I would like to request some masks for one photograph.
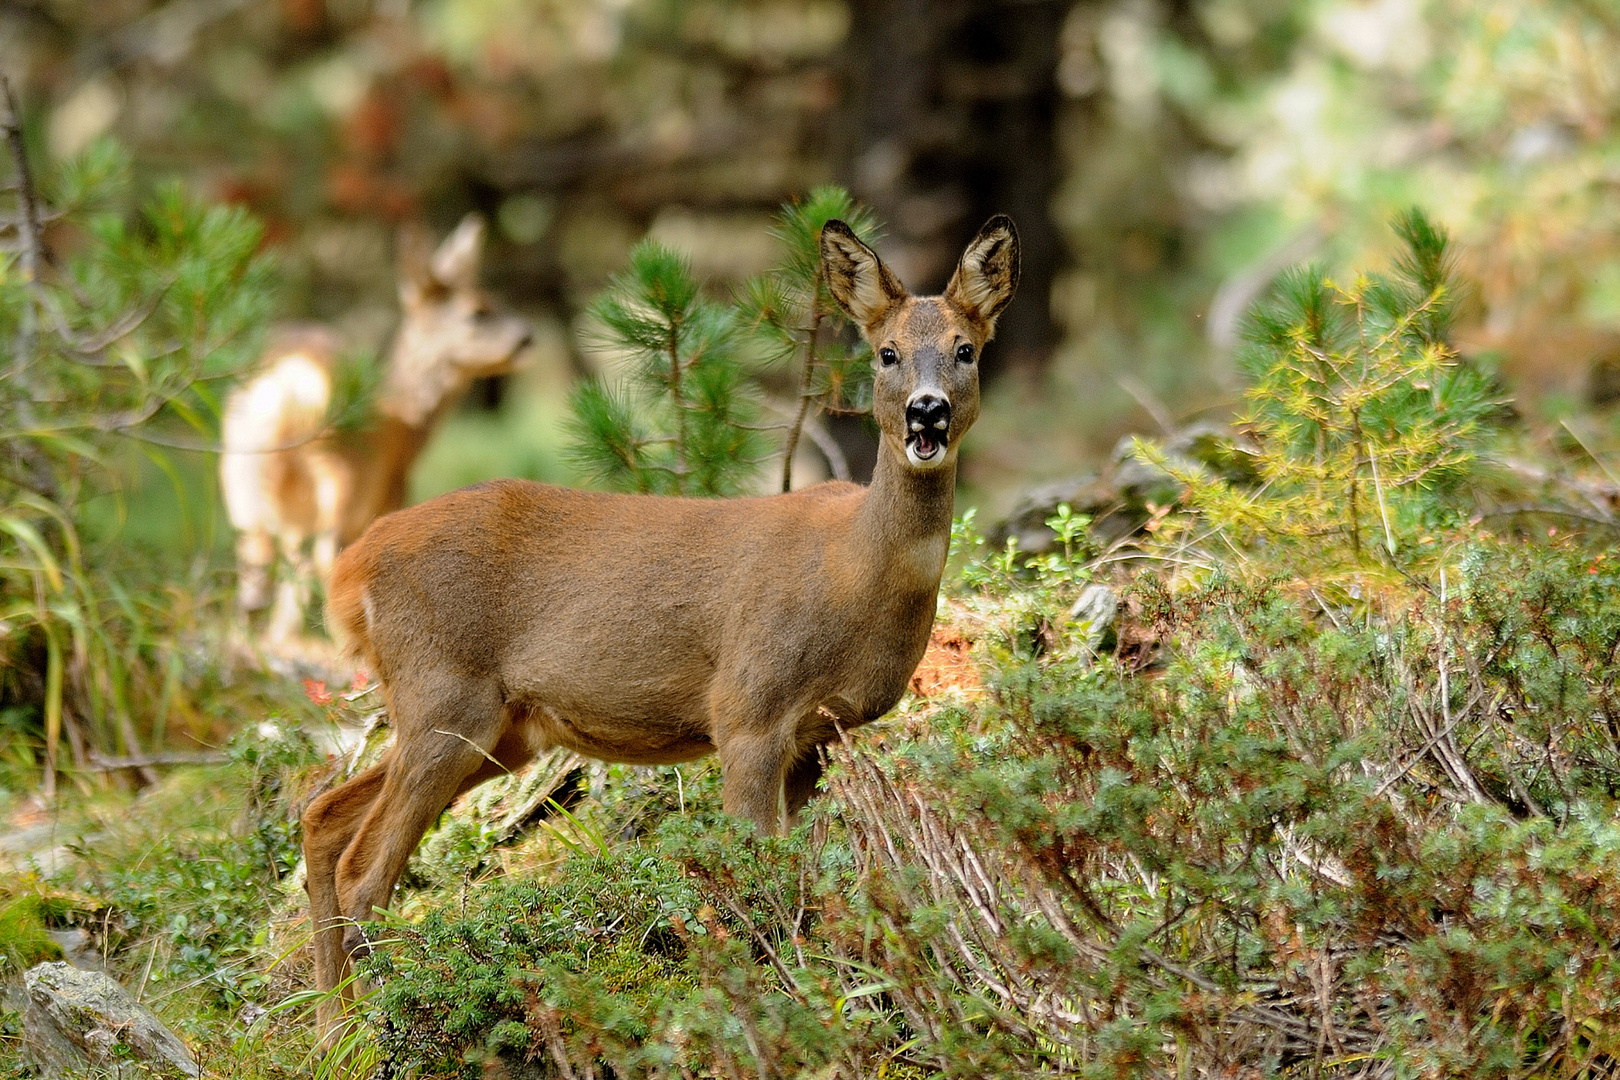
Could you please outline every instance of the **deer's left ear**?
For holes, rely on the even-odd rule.
[[[477,213],[469,213],[440,245],[432,257],[432,272],[435,279],[451,290],[470,290],[476,287],[485,235],[485,222]]]
[[[1005,215],[996,215],[986,222],[965,250],[944,294],[946,300],[972,319],[983,324],[987,332],[993,334],[996,318],[1015,294],[1020,272],[1018,234],[1011,218]]]

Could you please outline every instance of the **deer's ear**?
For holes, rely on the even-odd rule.
[[[946,300],[970,318],[982,324],[988,334],[993,334],[996,318],[1011,299],[1017,287],[1020,271],[1018,234],[1012,221],[1007,215],[996,215],[986,222],[965,250],[944,294]]]
[[[868,329],[896,304],[907,297],[904,287],[873,251],[858,239],[849,226],[840,220],[833,219],[826,222],[820,234],[820,244],[823,273],[833,298],[860,328]]]
[[[469,213],[447,237],[432,256],[431,269],[434,278],[450,290],[470,290],[476,288],[485,235],[485,222],[477,213]]]
[[[396,241],[396,257],[398,268],[401,306],[408,311],[416,309],[443,289],[434,278],[432,267],[433,252],[431,236],[420,222],[410,221],[400,226]]]

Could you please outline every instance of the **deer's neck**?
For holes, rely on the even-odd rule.
[[[356,486],[341,532],[344,543],[356,538],[376,516],[398,509],[405,504],[410,471],[451,401],[462,387],[446,375],[446,364],[428,368],[411,364],[404,340],[397,342],[375,404],[375,420],[360,441],[351,444]]]
[[[376,407],[378,414],[407,426],[430,430],[448,405],[466,388],[468,382],[459,366],[442,356],[442,346],[413,329],[408,321],[396,333]]]
[[[853,531],[859,554],[873,573],[872,585],[893,595],[925,593],[931,598],[938,590],[948,549],[956,474],[955,463],[924,472],[909,468],[885,440],[882,444],[872,482],[857,513]]]

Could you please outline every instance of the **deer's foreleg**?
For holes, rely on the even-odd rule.
[[[260,610],[269,605],[271,570],[274,559],[274,543],[269,531],[260,529],[249,529],[239,532],[236,543],[237,574],[237,603],[239,611],[245,614]]]
[[[764,833],[779,833],[782,826],[783,771],[788,741],[769,731],[759,734],[734,732],[722,738],[717,748],[722,768],[722,808],[730,815],[752,821]]]
[[[388,904],[395,884],[420,840],[459,791],[480,776],[494,770],[489,758],[507,724],[495,687],[473,689],[458,700],[447,702],[440,695],[441,707],[420,711],[402,703],[406,695],[396,692],[393,697],[399,733],[382,789],[339,861],[335,875],[339,907],[350,921],[343,938],[345,956],[366,945],[358,923],[373,918],[375,910]]]

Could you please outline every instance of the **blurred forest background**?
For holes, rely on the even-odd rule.
[[[1620,10],[1602,0],[179,0],[21,0],[0,4],[0,64],[16,86],[37,155],[65,160],[110,133],[132,152],[142,182],[179,175],[204,198],[243,205],[263,220],[278,270],[277,317],[331,320],[354,349],[381,350],[397,317],[393,244],[400,223],[420,219],[443,233],[470,209],[493,222],[485,282],[538,325],[539,358],[523,372],[478,386],[416,471],[416,498],[497,474],[573,481],[559,450],[567,386],[596,367],[580,313],[645,234],[690,254],[697,271],[721,290],[772,263],[771,214],[819,182],[844,183],[887,224],[883,253],[914,289],[938,289],[962,244],[991,212],[1012,213],[1023,233],[1024,283],[986,360],[988,404],[963,461],[967,500],[1004,510],[1020,486],[1093,468],[1125,432],[1154,430],[1235,405],[1239,316],[1283,267],[1312,258],[1330,267],[1381,263],[1395,242],[1386,224],[1398,209],[1418,204],[1451,231],[1475,288],[1461,340],[1464,353],[1500,373],[1527,419],[1596,447],[1609,441],[1597,408],[1620,396]],[[228,543],[217,508],[132,516],[130,537],[167,540],[183,517],[215,551]],[[205,489],[213,460],[199,453],[189,469]]]

